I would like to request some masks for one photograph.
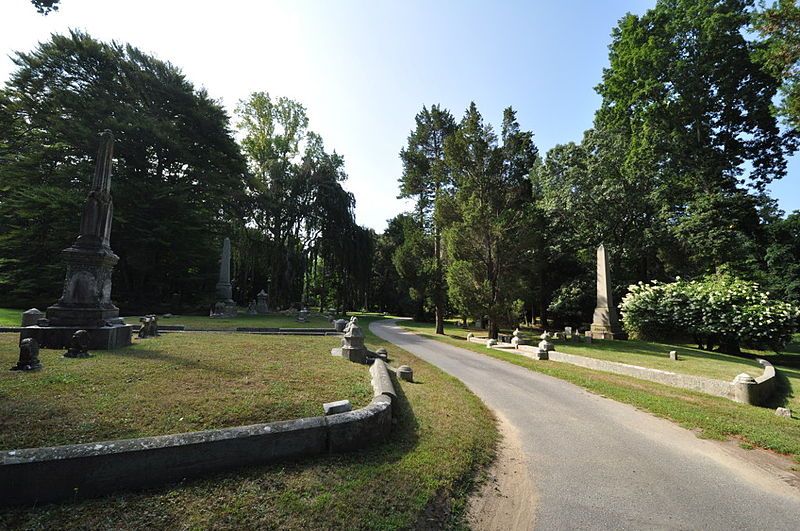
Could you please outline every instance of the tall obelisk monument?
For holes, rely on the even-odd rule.
[[[622,330],[619,324],[617,313],[613,301],[613,295],[611,285],[610,271],[608,263],[608,255],[602,243],[597,249],[597,300],[592,322],[591,327],[591,333],[593,338],[600,339],[611,339],[622,334]]]

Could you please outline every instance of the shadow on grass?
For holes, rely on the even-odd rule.
[[[245,370],[237,370],[229,369],[201,362],[200,360],[187,358],[186,356],[178,356],[169,354],[161,350],[155,350],[142,348],[136,349],[117,349],[108,351],[104,351],[104,355],[133,359],[152,360],[166,362],[180,366],[186,369],[200,369],[226,375],[232,377],[240,376],[247,373]]]

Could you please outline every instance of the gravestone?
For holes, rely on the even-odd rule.
[[[346,327],[348,323],[348,321],[344,319],[338,319],[334,321],[333,320],[333,324],[336,332],[344,332]]]
[[[21,326],[24,327],[35,325],[37,325],[39,320],[45,317],[45,314],[36,308],[32,308],[22,313],[22,317]]]
[[[131,344],[132,325],[126,325],[119,315],[119,310],[111,301],[112,281],[112,272],[119,259],[110,248],[110,238],[113,215],[113,204],[111,194],[111,179],[114,139],[112,133],[107,130],[102,133],[91,190],[86,199],[82,212],[79,235],[73,244],[62,251],[61,255],[67,265],[62,295],[55,304],[47,308],[46,318],[39,320],[37,325],[24,327],[21,332],[21,339],[32,338],[43,348],[62,348],[71,343],[73,335],[79,330],[85,330],[89,348],[102,349],[113,349]]]
[[[679,359],[677,351],[673,350],[669,352],[669,354],[670,360],[677,361]]]
[[[305,308],[304,308],[300,310],[299,311],[296,319],[298,323],[299,322],[304,323],[308,322],[309,311]]]
[[[540,360],[545,360],[549,359],[549,352],[555,349],[552,343],[548,341],[550,337],[549,333],[545,331],[540,337],[541,339],[536,354],[536,358]]]
[[[256,300],[251,300],[251,301],[248,305],[247,315],[257,315],[258,313],[256,307],[257,309],[257,304]]]
[[[602,243],[597,249],[597,300],[596,305],[591,326],[592,337],[596,339],[611,339],[622,334],[622,330],[619,324],[616,309],[613,303],[613,296],[611,286],[610,269],[608,263],[608,255]]]
[[[268,301],[268,294],[262,289],[257,295],[256,312],[259,314],[266,314],[269,312]]]
[[[405,381],[413,382],[413,371],[411,367],[406,365],[402,365],[396,369],[397,374],[399,378]]]
[[[342,338],[342,347],[341,349],[342,357],[349,359],[350,361],[365,364],[368,352],[364,344],[364,336],[363,332],[358,325],[354,316],[347,327],[344,335]]]
[[[9,370],[16,371],[31,371],[38,370],[42,368],[38,355],[39,355],[39,346],[35,339],[31,338],[21,339],[19,346],[20,350],[18,363]]]
[[[91,355],[88,351],[90,338],[87,330],[78,330],[73,334],[67,352],[62,356],[69,358],[84,358],[91,357]]]
[[[227,318],[236,317],[237,313],[237,308],[235,303],[232,298],[232,286],[230,280],[231,244],[229,238],[225,237],[223,243],[220,262],[219,277],[216,287],[216,301],[212,312],[211,317],[216,318]]]

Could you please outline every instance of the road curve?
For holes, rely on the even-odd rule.
[[[727,453],[718,443],[697,438],[692,432],[629,406],[590,393],[572,384],[499,360],[417,335],[399,328],[393,321],[375,321],[369,325],[374,334],[395,344],[461,380],[492,409],[504,416],[519,433],[527,463],[527,472],[535,490],[534,522],[537,529],[776,529],[800,530],[800,495],[797,490],[757,466]]]

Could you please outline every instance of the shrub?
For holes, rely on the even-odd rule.
[[[758,284],[733,277],[727,274],[706,277],[693,281],[678,280],[668,284],[654,282],[650,284],[639,283],[631,286],[620,307],[624,326],[631,336],[643,339],[664,339],[678,335],[693,337],[701,347],[710,350],[716,345],[724,352],[738,353],[741,345],[763,349],[782,350],[789,341],[800,317],[800,308],[789,303],[770,299],[769,293],[761,290]]]

